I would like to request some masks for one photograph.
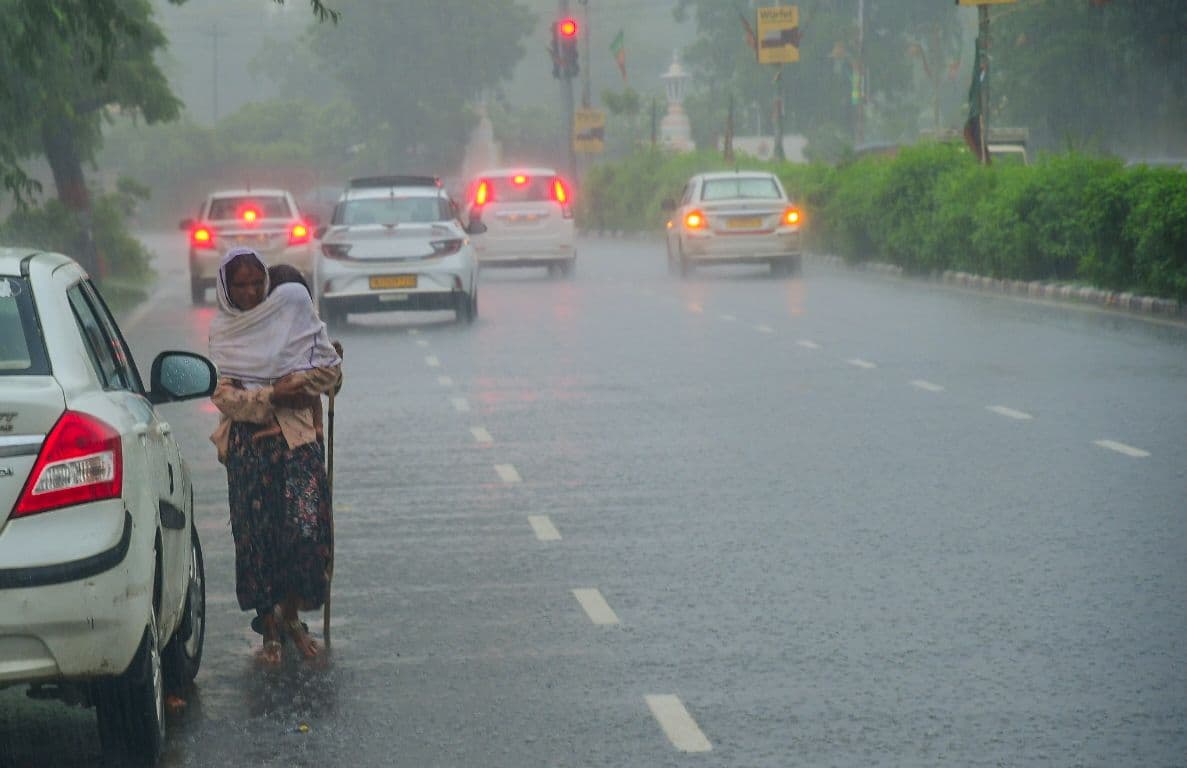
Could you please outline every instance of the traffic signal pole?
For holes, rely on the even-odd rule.
[[[572,75],[562,70],[561,83],[561,92],[566,165],[571,183],[577,184],[577,159],[573,139],[573,126],[575,107],[575,100]],[[558,19],[565,19],[569,17],[569,0],[558,0]]]

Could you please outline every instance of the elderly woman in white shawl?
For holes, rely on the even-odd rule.
[[[220,311],[210,325],[210,357],[219,369],[219,383],[211,398],[224,417],[212,438],[227,469],[230,515],[236,551],[236,591],[240,608],[258,614],[253,623],[265,637],[258,657],[267,664],[280,663],[282,638],[287,637],[305,659],[315,658],[321,650],[298,617],[300,610],[318,610],[326,598],[328,561],[331,556],[330,502],[323,450],[314,421],[321,395],[340,385],[341,359],[316,314],[307,290],[298,283],[282,284],[269,294],[268,271],[259,256],[249,248],[231,249],[221,260],[216,289]]]

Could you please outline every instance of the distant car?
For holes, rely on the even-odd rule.
[[[313,230],[318,222],[315,217],[303,216],[291,194],[283,189],[222,190],[210,194],[201,206],[197,218],[180,221],[180,228],[189,234],[189,270],[192,302],[196,305],[204,302],[206,289],[215,285],[218,267],[222,254],[234,247],[252,247],[268,265],[287,263],[300,270],[307,278],[312,275],[314,257]]]
[[[799,273],[802,266],[801,228],[803,217],[801,210],[790,201],[779,179],[774,174],[758,171],[706,173],[694,176],[686,183],[680,201],[666,200],[663,207],[672,217],[668,223],[666,243],[668,265],[672,273],[687,276],[696,266],[734,264],[767,264],[774,275]]]
[[[483,231],[483,225],[463,226],[457,208],[436,177],[395,175],[352,179],[335,208],[330,223],[316,232],[321,242],[312,285],[322,319],[332,326],[345,322],[349,313],[414,310],[454,310],[459,322],[472,323],[478,315],[478,262],[469,234]]]
[[[150,390],[145,390],[126,340],[87,274],[72,259],[56,254],[9,248],[0,250],[0,686],[28,685],[34,698],[58,698],[95,707],[103,750],[117,762],[153,763],[160,754],[164,736],[164,685],[184,685],[194,679],[201,661],[205,629],[204,563],[193,511],[193,491],[188,467],[156,405],[210,395],[215,385],[215,367],[201,355],[164,351],[153,361]]]
[[[571,188],[556,171],[550,168],[511,168],[489,170],[480,174],[467,187],[467,220],[485,223],[487,231],[474,240],[481,267],[520,267],[543,266],[552,274],[572,275],[577,257]]]

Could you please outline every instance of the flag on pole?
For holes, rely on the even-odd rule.
[[[622,28],[613,39],[609,47],[619,69],[623,82],[627,83],[626,62],[626,54],[624,42],[624,30]]]
[[[747,46],[757,53],[758,49],[757,39],[753,28],[745,14],[735,5],[735,9],[743,26],[745,33]]]

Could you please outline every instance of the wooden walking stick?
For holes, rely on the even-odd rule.
[[[331,604],[331,587],[335,554],[333,480],[334,474],[334,417],[335,391],[331,389],[328,396],[326,443],[327,456],[326,465],[329,495],[329,520],[330,524],[329,553],[326,569],[326,592],[323,607],[323,637],[327,651],[331,643],[330,626]]]

